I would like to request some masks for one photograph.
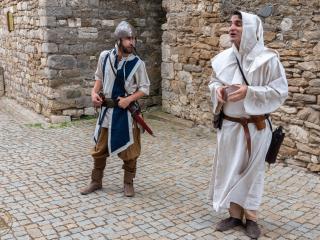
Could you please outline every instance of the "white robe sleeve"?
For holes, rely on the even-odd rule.
[[[208,86],[210,90],[211,100],[213,104],[213,113],[218,113],[220,110],[222,106],[222,104],[219,104],[216,92],[217,88],[223,86],[223,83],[220,81],[215,77],[214,78],[214,74],[212,74],[210,82],[209,82]]]
[[[248,86],[247,94],[244,100],[244,107],[247,114],[252,115],[260,115],[270,113],[274,111],[281,106],[284,102],[288,95],[288,85],[284,69],[277,57],[273,57],[267,64],[265,73],[260,73],[260,77],[265,78],[261,81],[263,82],[262,86]]]
[[[148,75],[146,69],[145,64],[146,63],[142,62],[137,70],[135,74],[137,78],[137,90],[142,92],[146,95],[149,95],[150,81],[148,77]]]
[[[110,52],[108,51],[104,51],[100,54],[99,58],[96,71],[95,74],[95,80],[99,80],[102,81],[103,79],[103,61],[108,53]]]

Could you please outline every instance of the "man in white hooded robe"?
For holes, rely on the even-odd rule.
[[[249,118],[259,115],[263,120],[259,124],[265,125],[263,129],[258,130],[255,123],[248,123],[247,127],[250,137],[250,145],[243,125],[237,122],[224,119],[221,129],[217,129],[217,143],[210,186],[210,197],[213,202],[213,207],[216,212],[225,209],[229,209],[230,217],[218,223],[216,230],[225,231],[237,226],[243,225],[242,220],[246,219],[246,234],[252,238],[259,238],[260,230],[257,224],[257,211],[261,203],[264,183],[265,159],[272,136],[265,114],[273,112],[283,104],[288,94],[288,86],[283,66],[280,62],[278,52],[264,47],[262,23],[258,16],[243,12],[235,11],[231,18],[229,34],[232,43],[232,47],[221,52],[212,59],[212,65],[214,73],[209,84],[213,105],[213,112],[218,113],[222,106],[224,114],[232,119]],[[225,87],[235,85],[238,89],[227,96],[223,96]],[[248,83],[247,86],[240,70],[240,66]]]

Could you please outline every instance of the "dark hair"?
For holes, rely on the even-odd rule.
[[[241,19],[242,19],[242,15],[240,11],[236,10],[234,12],[233,10],[232,16],[235,15],[236,15]]]

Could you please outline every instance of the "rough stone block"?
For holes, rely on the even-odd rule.
[[[173,63],[169,63],[163,62],[161,65],[161,74],[162,78],[169,79],[174,79],[174,72]]]
[[[101,22],[102,26],[112,27],[115,26],[115,21],[113,20],[102,20]]]
[[[320,172],[320,164],[310,163],[309,163],[307,167],[310,171],[315,172]]]
[[[56,69],[62,69],[60,70],[67,69],[72,69],[76,67],[77,63],[77,62],[74,56],[70,55],[50,55],[48,59],[48,64],[49,68]]]
[[[58,0],[39,0],[39,7],[57,7],[61,6],[60,3],[62,1]]]
[[[71,122],[71,117],[69,116],[53,115],[51,115],[50,118],[51,123],[56,124],[58,123]]]
[[[54,16],[58,18],[64,17],[68,17],[72,16],[72,9],[68,7],[52,7],[50,6],[45,9],[46,16]]]
[[[169,45],[163,44],[162,45],[162,61],[170,61],[171,55],[171,47]]]
[[[69,45],[69,48],[70,54],[77,54],[82,53],[84,49],[83,44],[76,44],[72,45]]]
[[[53,43],[43,43],[42,46],[42,52],[47,53],[54,53],[58,52],[58,48],[57,44]]]
[[[67,70],[63,70],[59,71],[59,76],[63,78],[71,78],[80,77],[80,69],[65,69]]]
[[[273,11],[273,6],[270,4],[268,4],[264,6],[260,9],[259,8],[258,15],[262,17],[267,17],[271,15]]]
[[[187,64],[183,66],[183,69],[188,72],[198,72],[198,73],[202,72],[202,67],[198,65],[195,65]]]
[[[320,31],[314,30],[316,31],[304,31],[304,38],[309,41],[312,40],[316,40],[317,42],[320,38]]]
[[[25,47],[25,52],[28,53],[34,53],[35,51],[35,47],[30,45],[29,45]]]
[[[317,65],[316,62],[300,62],[302,63],[298,63],[296,67],[299,69],[303,70],[312,71],[317,71],[319,68],[320,67],[318,63]]]
[[[177,38],[177,33],[175,32],[167,32],[167,31],[163,33],[162,38],[162,39],[164,43],[168,43],[172,44],[176,42]]]
[[[228,34],[224,34],[220,36],[220,38],[219,43],[221,47],[226,48],[231,47],[231,45],[230,38]]]
[[[317,96],[311,95],[302,94],[294,93],[293,96],[293,101],[301,101],[307,103],[316,103],[316,97]]]
[[[44,76],[49,79],[53,79],[57,77],[58,73],[58,71],[56,70],[51,69],[47,68],[45,68],[44,71]]]
[[[87,107],[89,108],[85,108],[84,111],[84,115],[94,116],[95,115],[95,111],[94,107]]]
[[[42,31],[41,36],[41,40],[43,40],[49,42],[57,42],[57,35],[58,37],[56,30],[51,29],[47,29],[44,31]]]
[[[99,1],[101,0],[90,0],[88,1],[89,7],[99,7]]]
[[[309,154],[311,153],[311,154],[319,156],[320,154],[320,149],[318,148],[312,148],[312,147],[305,144],[304,144],[297,142],[296,147],[297,145],[297,149],[301,151]]]
[[[48,17],[46,16],[40,16],[40,26],[43,27],[56,27],[57,25],[57,21],[55,16]]]
[[[84,111],[83,109],[66,109],[68,110],[63,110],[62,113],[64,115],[74,117],[81,117],[79,116],[83,115]]]
[[[98,32],[97,28],[91,27],[82,27],[84,28],[79,28],[78,31],[78,37],[81,39],[96,39],[98,36]]]
[[[313,86],[309,87],[305,89],[305,93],[312,95],[320,95],[320,87],[316,87]]]
[[[282,22],[280,23],[280,27],[283,33],[284,32],[288,31],[292,28],[293,22],[291,18],[290,18],[283,18]]]
[[[66,90],[65,95],[66,93],[66,98],[68,99],[77,98],[81,96],[82,94],[81,90],[75,89],[71,90]]]

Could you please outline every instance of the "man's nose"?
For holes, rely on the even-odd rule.
[[[236,28],[234,24],[231,24],[230,29],[230,31],[233,30],[237,29]]]

